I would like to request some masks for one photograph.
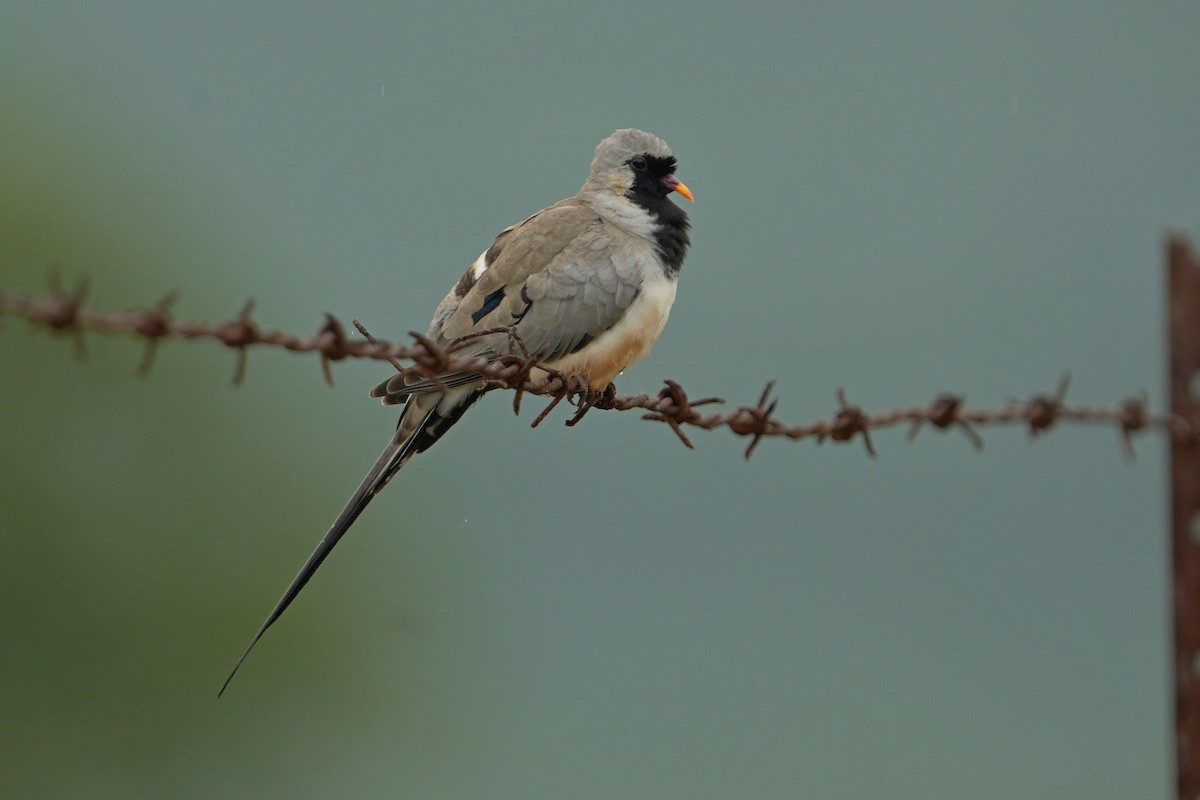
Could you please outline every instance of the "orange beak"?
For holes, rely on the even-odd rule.
[[[694,197],[690,189],[684,183],[680,181],[672,174],[668,174],[662,178],[662,182],[671,190],[677,192],[690,201],[694,203]]]

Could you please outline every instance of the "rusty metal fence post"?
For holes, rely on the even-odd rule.
[[[1200,799],[1200,445],[1194,435],[1170,436],[1172,597],[1173,607],[1177,796],[1182,800]],[[1168,276],[1168,321],[1170,409],[1176,419],[1195,421],[1200,413],[1200,262],[1185,241],[1173,237],[1167,244]]]

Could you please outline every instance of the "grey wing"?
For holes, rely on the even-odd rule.
[[[477,276],[471,269],[440,304],[429,333],[442,343],[470,333],[496,327],[514,327],[530,352],[542,352],[545,360],[554,360],[579,349],[618,322],[638,293],[641,280],[640,255],[628,234],[599,219],[591,209],[566,200],[501,233],[484,257],[487,268]],[[409,395],[439,390],[437,384],[427,379],[396,375],[378,385],[371,394],[387,404],[401,403]],[[494,358],[510,351],[511,342],[505,334],[496,334],[481,338],[458,352],[462,355]],[[440,377],[443,386],[460,386],[479,380],[478,373],[453,373]]]
[[[546,271],[531,276],[522,284],[520,308],[510,312],[521,316],[513,323],[529,351],[543,353],[543,360],[554,361],[580,349],[618,322],[637,296],[641,282],[641,271],[637,259],[623,253],[619,242],[601,233],[581,238],[579,248],[558,260]]]

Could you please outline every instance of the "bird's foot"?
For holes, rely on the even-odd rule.
[[[596,407],[604,409],[612,408],[616,395],[616,389],[614,384],[610,383],[602,389],[598,389],[593,385],[582,375],[576,373],[569,376],[569,380],[578,379],[573,385],[569,383],[575,396],[574,403],[578,409],[571,419],[566,422],[566,426],[575,426],[590,409]]]

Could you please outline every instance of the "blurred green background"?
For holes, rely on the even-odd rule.
[[[365,397],[386,365],[340,363],[327,389],[315,359],[253,351],[244,386],[230,387],[233,354],[210,344],[166,343],[149,378],[134,375],[142,349],[125,338],[89,336],[87,362],[74,360],[71,341],[11,320],[0,324],[0,602],[0,784],[6,797],[804,798],[1164,798],[1171,785],[1163,440],[1147,435],[1129,464],[1110,429],[1063,428],[1033,442],[1018,428],[987,432],[982,455],[959,434],[878,434],[879,460],[852,446],[766,441],[749,463],[728,433],[695,434],[695,452],[633,415],[591,414],[579,428],[529,427],[537,402],[514,419],[508,397],[492,396],[382,493],[283,621],[269,632],[220,703],[214,695],[235,658],[390,435],[396,414]],[[668,330],[651,357],[621,378],[622,392],[656,391],[667,376],[694,392],[752,404],[766,379],[777,378],[781,418],[798,423],[831,413],[837,386],[870,409],[924,402],[945,388],[987,406],[1050,389],[1068,369],[1075,400],[1110,404],[1144,389],[1163,405],[1162,235],[1199,220],[1200,5],[1189,3],[677,3],[43,3],[5,0],[0,22],[0,287],[42,292],[49,267],[90,279],[97,308],[144,306],[179,288],[181,317],[226,320],[252,295],[263,326],[313,332],[327,310],[390,338],[424,327],[438,299],[499,229],[578,189],[596,143],[616,127],[640,126],[669,140],[695,193],[693,246]]]

